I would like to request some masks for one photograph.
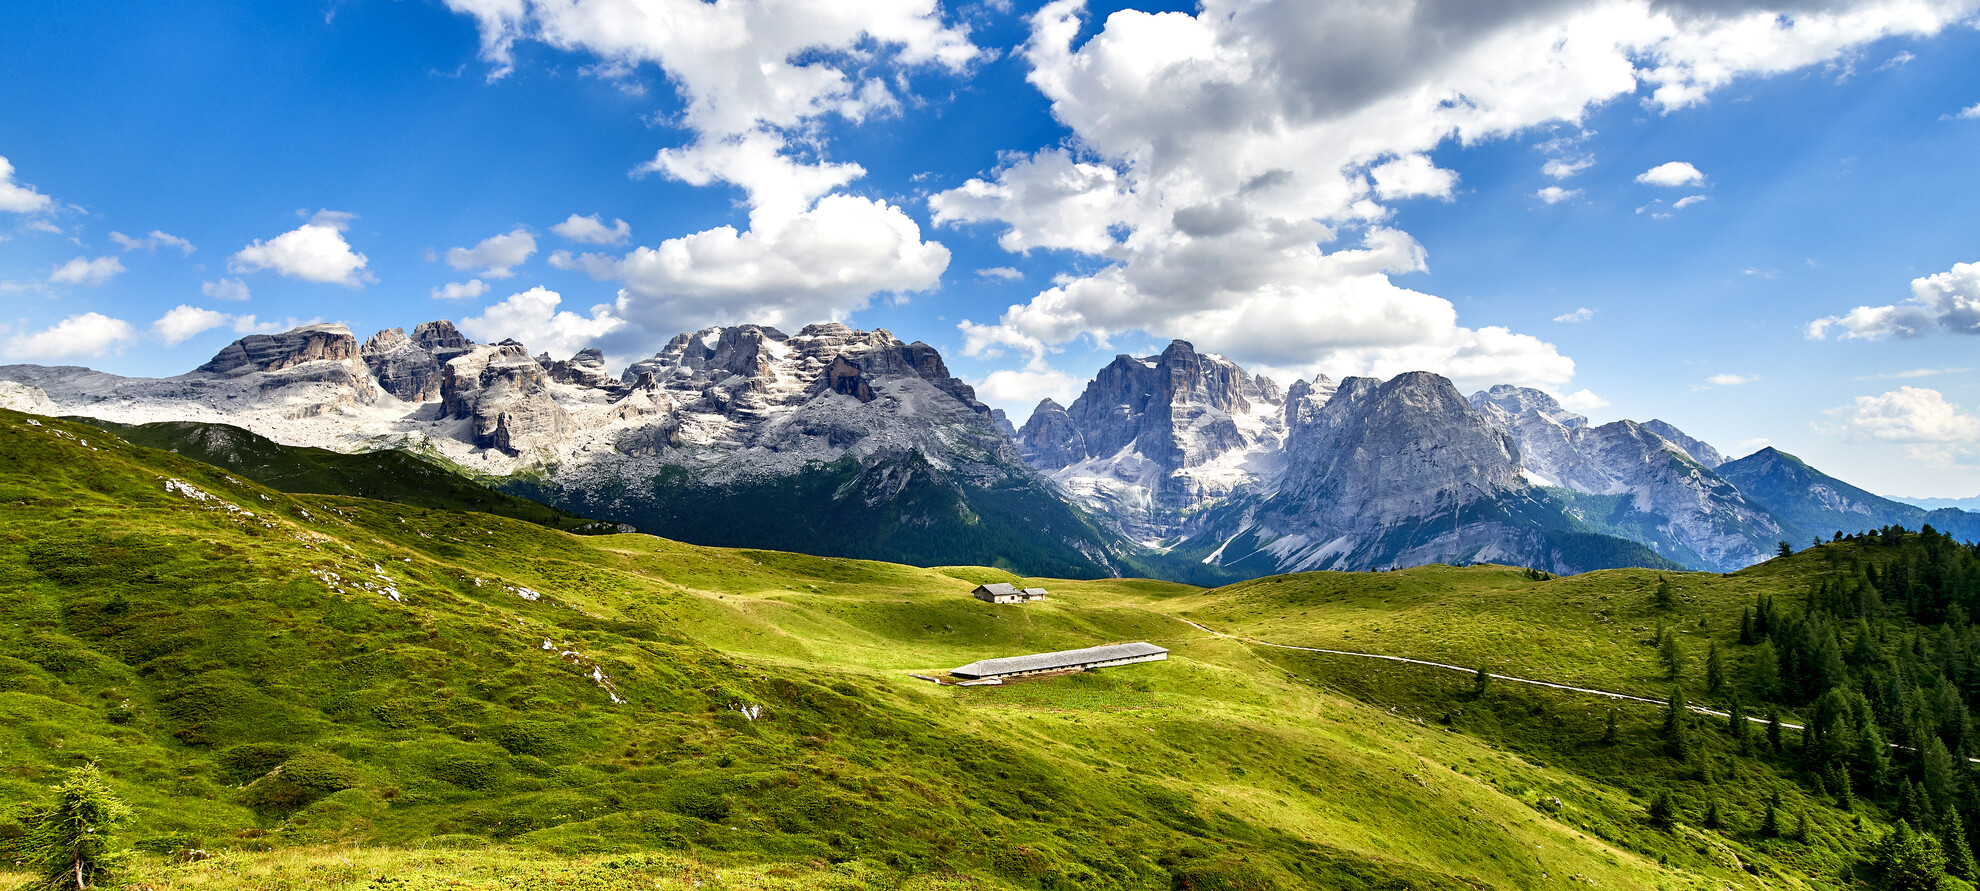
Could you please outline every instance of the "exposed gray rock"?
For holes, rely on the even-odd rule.
[[[419,324],[409,338],[401,328],[386,329],[375,334],[360,348],[364,360],[381,389],[404,401],[419,403],[430,402],[441,398],[441,369],[445,364],[473,347],[473,343],[458,332],[450,321],[440,320]]]
[[[616,392],[627,389],[628,385],[622,379],[612,376],[606,367],[602,351],[595,349],[583,349],[568,360],[551,360],[546,353],[537,358],[553,381],[584,387]]]
[[[1013,439],[1017,438],[1017,429],[1010,421],[1003,410],[993,408],[990,413],[993,425],[1007,436]]]
[[[0,380],[0,408],[31,414],[52,415],[56,413],[56,407],[45,392],[37,387],[9,380]]]
[[[1481,499],[1492,499],[1523,490],[1517,445],[1509,434],[1493,425],[1468,402],[1446,378],[1426,372],[1410,372],[1385,381],[1358,377],[1342,380],[1337,391],[1308,418],[1303,418],[1287,431],[1285,471],[1278,484],[1279,499],[1298,504],[1294,514],[1309,515],[1321,527],[1348,533],[1368,525],[1386,526],[1405,519],[1436,517]]]
[[[256,334],[243,337],[224,348],[207,363],[195,370],[200,374],[237,376],[259,372],[279,372],[307,362],[326,361],[341,362],[358,358],[360,345],[347,327],[335,324],[307,325],[279,334]]]
[[[1716,469],[1727,461],[1720,452],[1710,445],[1686,434],[1671,424],[1658,419],[1653,419],[1642,424],[1645,429],[1682,449],[1692,458],[1708,468]]]
[[[1168,540],[1183,532],[1189,515],[1268,475],[1283,432],[1283,395],[1270,379],[1251,375],[1221,356],[1199,354],[1187,341],[1175,340],[1158,356],[1140,358],[1122,355],[1100,371],[1071,407],[1063,409],[1049,400],[1041,404],[1017,435],[1026,459],[1102,514],[1114,517],[1130,535],[1145,541]]]
[[[1075,464],[1088,455],[1082,434],[1063,406],[1047,397],[1035,407],[1023,428],[1017,434],[1019,448],[1028,464],[1041,469],[1059,469]]]
[[[1716,450],[1665,423],[1642,424],[1625,420],[1590,428],[1583,417],[1562,411],[1552,398],[1537,390],[1500,386],[1471,397],[1487,418],[1518,440],[1525,477],[1537,484],[1596,496],[1627,496],[1628,500],[1614,508],[1570,507],[1576,517],[1596,528],[1645,542],[1669,558],[1688,564],[1727,572],[1768,558],[1783,532],[1782,522],[1767,509],[1746,499],[1735,486],[1718,477],[1697,453],[1723,464]]]
[[[570,417],[550,393],[550,377],[522,345],[510,339],[499,344],[475,347],[447,362],[441,380],[442,418],[471,419],[472,440],[475,447],[496,449],[513,455],[548,448],[570,431]]]

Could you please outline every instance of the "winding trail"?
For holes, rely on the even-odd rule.
[[[1422,666],[1475,675],[1478,669],[1443,663],[1379,654],[1288,645],[1222,633],[1192,621],[1178,618],[1182,622],[1214,636],[1260,646],[1341,656],[1381,660]],[[1589,688],[1580,687],[1493,673],[1491,678],[1498,680],[1664,707],[1668,705],[1667,701]],[[1691,704],[1688,708],[1691,712],[1722,718],[1730,718],[1729,713]],[[1801,725],[1782,722],[1782,728],[1800,731],[1806,729]],[[1767,721],[1763,718],[1748,716],[1748,722],[1765,725]],[[1969,759],[1977,763],[1980,759]]]
[[[1213,636],[1261,646],[1349,657],[1374,659],[1416,665],[1475,675],[1478,669],[1435,662],[1387,655],[1288,645],[1222,633],[1195,622],[1177,617],[1181,621]],[[1658,706],[1668,707],[1667,701],[1493,673],[1492,679]],[[1689,704],[1689,712],[1729,719],[1730,713]],[[1781,727],[1804,732],[1804,725],[1782,722]],[[1751,723],[1765,725],[1765,718],[1749,716],[1745,719]],[[1890,748],[1908,752],[1912,749],[1895,743],[1887,743]],[[1980,764],[1980,757],[1968,757],[1966,762]]]

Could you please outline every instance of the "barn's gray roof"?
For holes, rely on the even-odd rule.
[[[1048,593],[1045,588],[1027,588],[1022,591],[1028,596],[1044,596]]]
[[[989,583],[991,584],[980,585],[977,590],[987,592],[994,595],[1005,596],[1018,594],[1019,590],[1015,585],[1008,583]]]
[[[1075,667],[1099,662],[1165,654],[1167,649],[1145,642],[1136,642],[1037,654],[984,660],[950,670],[952,675],[964,677],[983,677]]]

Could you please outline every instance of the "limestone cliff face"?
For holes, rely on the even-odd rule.
[[[512,340],[499,344],[474,347],[446,363],[441,374],[441,418],[471,419],[472,441],[476,447],[496,449],[513,455],[552,447],[571,429],[570,416],[550,392],[550,377],[523,345]]]
[[[409,338],[401,328],[387,329],[376,333],[360,348],[364,361],[382,389],[403,401],[422,403],[437,400],[441,395],[441,371],[445,364],[473,347],[474,343],[458,332],[450,321],[441,320],[419,324]]]
[[[658,420],[624,432],[617,445],[629,452],[722,465],[721,473],[745,472],[740,459],[767,467],[811,460],[832,460],[849,451],[863,458],[918,452],[940,466],[986,459],[1015,464],[1018,453],[971,388],[951,375],[938,352],[924,343],[902,343],[886,330],[859,331],[837,322],[808,326],[793,336],[769,327],[750,325],[715,328],[676,336],[653,357],[631,364],[622,377],[629,394],[617,404],[620,417]]]
[[[597,349],[583,349],[568,360],[552,360],[547,353],[538,356],[538,360],[553,381],[583,387],[611,391],[623,390],[626,386],[621,379],[610,374],[606,366],[603,353]]]
[[[1176,340],[1157,357],[1120,356],[1102,370],[1068,409],[1048,399],[1036,408],[1017,438],[1026,460],[1090,504],[1116,518],[1131,535],[1142,540],[1165,540],[1184,532],[1189,515],[1266,476],[1284,430],[1282,392],[1270,379],[1251,375],[1221,356],[1200,354],[1186,341]]]
[[[1277,509],[1312,517],[1325,527],[1347,530],[1445,514],[1482,499],[1494,499],[1523,490],[1516,442],[1472,407],[1447,378],[1425,372],[1411,372],[1386,381],[1349,377],[1310,417],[1301,419],[1287,433],[1285,471],[1278,484]]]
[[[1584,417],[1564,410],[1548,394],[1524,388],[1498,387],[1472,396],[1472,400],[1491,421],[1519,441],[1524,475],[1534,483],[1589,495],[1626,497],[1626,501],[1613,508],[1571,505],[1574,516],[1596,527],[1630,536],[1687,565],[1727,572],[1766,559],[1786,532],[1780,519],[1712,470],[1724,461],[1715,449],[1660,420],[1642,424],[1627,420],[1591,427]]]
[[[243,337],[222,350],[196,372],[214,375],[237,376],[259,372],[279,372],[305,363],[320,361],[344,362],[358,358],[359,345],[347,326],[328,324],[304,326],[279,334],[259,334]]]

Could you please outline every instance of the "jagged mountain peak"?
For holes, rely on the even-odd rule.
[[[1659,419],[1653,419],[1643,423],[1643,427],[1683,450],[1689,456],[1708,468],[1716,468],[1726,463],[1726,459],[1717,449],[1697,438],[1690,436],[1671,424]]]
[[[1284,431],[1283,395],[1270,379],[1252,375],[1225,357],[1198,351],[1189,341],[1177,339],[1155,356],[1119,355],[1100,370],[1070,407],[1049,400],[1040,403],[1017,437],[1024,459],[1091,503],[1119,518],[1130,534],[1144,541],[1168,539],[1181,531],[1186,513],[1210,498],[1220,498],[1270,472],[1263,466],[1277,450]]]
[[[1588,418],[1563,407],[1553,395],[1538,389],[1501,384],[1473,394],[1470,398],[1471,402],[1482,409],[1489,405],[1514,416],[1530,414],[1569,428],[1582,427],[1589,425]]]

